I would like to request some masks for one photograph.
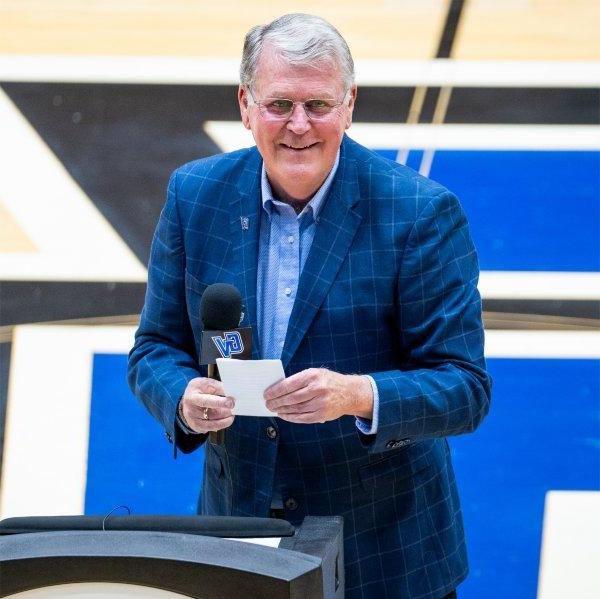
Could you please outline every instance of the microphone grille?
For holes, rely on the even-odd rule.
[[[200,304],[200,316],[205,330],[218,330],[233,329],[238,327],[241,319],[242,311],[242,300],[240,292],[234,286],[223,283],[216,283],[207,287],[202,296]]]

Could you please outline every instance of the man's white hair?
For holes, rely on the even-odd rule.
[[[268,24],[255,26],[248,32],[245,38],[240,69],[240,82],[251,90],[255,81],[258,64],[262,50],[266,46],[273,48],[276,54],[292,65],[305,66],[317,68],[324,64],[332,64],[339,69],[346,92],[354,83],[354,63],[347,43],[335,27],[321,17],[300,13],[294,13],[281,16]]]

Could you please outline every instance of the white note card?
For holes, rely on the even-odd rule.
[[[228,358],[217,358],[217,365],[226,395],[236,398],[233,414],[243,416],[273,416],[277,414],[267,409],[263,395],[264,391],[273,384],[284,379],[285,375],[282,363],[280,359],[258,360],[240,360]]]

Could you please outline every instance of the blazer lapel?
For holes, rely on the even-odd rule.
[[[297,294],[289,321],[287,334],[282,354],[284,369],[288,365],[326,296],[346,256],[362,218],[354,208],[360,197],[355,161],[347,157],[345,144],[343,144],[337,173],[328,198],[318,218],[315,235],[299,283]]]
[[[259,359],[259,343],[257,331],[257,312],[256,308],[257,294],[256,286],[260,224],[260,184],[261,160],[259,152],[254,150],[238,181],[237,188],[239,195],[230,201],[230,228],[233,245],[233,262],[236,266],[235,277],[235,285],[241,293],[244,304],[244,315],[241,326],[252,326],[252,359]]]

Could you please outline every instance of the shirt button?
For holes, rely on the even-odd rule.
[[[284,292],[286,296],[290,296],[292,291],[290,287],[286,287],[284,291]]]
[[[291,497],[286,500],[284,504],[287,509],[291,511],[295,511],[298,507],[298,502],[292,497]]]
[[[280,342],[279,344],[282,349],[284,346],[284,341],[280,341]]]
[[[291,244],[293,244],[294,240],[294,237],[290,235],[288,238],[288,242]]]
[[[266,433],[269,439],[275,439],[277,436],[277,430],[272,426],[268,426],[266,429]]]

